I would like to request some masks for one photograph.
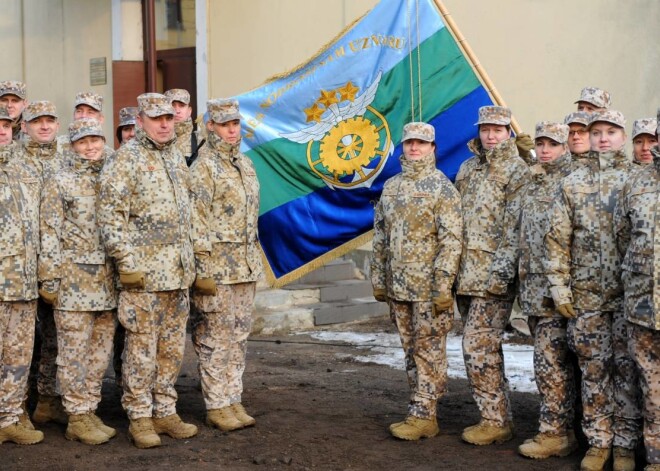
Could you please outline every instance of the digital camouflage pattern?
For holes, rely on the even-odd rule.
[[[240,120],[241,118],[239,108],[239,102],[234,99],[224,99],[215,99],[207,101],[207,111],[212,121],[216,123],[222,123],[234,120]]]
[[[13,121],[8,112],[7,108],[4,106],[0,106],[0,120],[11,121],[9,122]]]
[[[569,129],[568,125],[549,121],[538,122],[535,128],[535,139],[546,137],[551,139],[561,144],[565,144],[568,141]]]
[[[433,126],[429,124],[422,122],[411,122],[404,125],[403,130],[403,136],[401,140],[403,142],[410,139],[417,139],[428,142],[435,142],[435,130]]]
[[[138,106],[138,112],[141,112],[152,118],[164,115],[175,115],[174,110],[171,104],[171,100],[164,95],[156,93],[145,93],[137,96]]]
[[[39,175],[42,181],[46,181],[60,171],[65,165],[65,160],[62,154],[58,150],[57,140],[43,144],[36,142],[26,135],[19,153],[21,157],[33,171]]]
[[[91,118],[82,118],[71,123],[68,128],[69,139],[71,143],[88,136],[97,136],[104,137],[102,126],[98,120]]]
[[[656,131],[658,126],[658,122],[656,118],[644,118],[633,121],[632,139],[634,139],[641,134],[648,134],[652,136],[656,136]]]
[[[186,160],[190,157],[193,151],[192,146],[191,136],[193,132],[193,123],[191,118],[184,121],[174,123],[175,129],[176,140],[174,144],[182,155]]]
[[[31,121],[42,116],[50,116],[55,118],[59,118],[55,105],[52,102],[43,100],[44,101],[37,101],[31,102],[27,104],[23,111],[23,117],[26,122]]]
[[[611,104],[611,98],[609,92],[595,87],[586,87],[581,90],[579,99],[574,103],[586,102],[591,104],[599,108],[609,108]]]
[[[14,95],[23,100],[27,99],[27,88],[25,83],[19,81],[13,80],[6,80],[4,81],[0,81],[0,97],[6,95]]]
[[[191,192],[194,205],[193,220],[196,259],[198,276],[202,278],[214,278],[217,284],[227,284],[257,281],[262,275],[263,265],[258,238],[259,193],[259,182],[252,162],[239,151],[240,143],[230,144],[224,141],[214,133],[210,133],[207,143],[201,150],[198,158],[191,168],[192,187]]]
[[[591,118],[591,114],[586,112],[581,112],[577,111],[579,112],[574,112],[567,115],[564,119],[564,124],[568,125],[571,124],[581,124],[587,126]]]
[[[118,126],[136,125],[136,123],[138,112],[138,107],[126,107],[119,110],[119,122]]]
[[[587,129],[588,129],[594,124],[599,122],[603,122],[611,124],[623,128],[626,126],[626,121],[624,116],[621,112],[614,110],[604,110],[606,111],[596,112],[592,114]]]
[[[490,124],[507,126],[511,124],[511,110],[508,108],[500,106],[484,106],[479,108],[478,113],[478,120],[474,125],[486,124]]]
[[[98,111],[101,112],[103,111],[103,105],[104,99],[100,94],[93,92],[80,92],[75,96],[74,103],[74,109],[78,106],[82,104],[89,106]]]
[[[172,101],[177,101],[189,105],[190,103],[190,95],[188,91],[184,89],[177,88],[168,90],[163,94],[167,97]]]

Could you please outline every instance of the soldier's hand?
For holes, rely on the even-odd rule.
[[[125,289],[145,289],[145,273],[141,271],[129,272],[123,272],[119,272],[120,281],[122,285]]]
[[[373,291],[373,295],[376,300],[380,302],[386,302],[388,301],[387,292],[385,288],[374,288]]]
[[[528,152],[534,149],[535,145],[534,141],[529,134],[521,133],[516,136],[516,145],[519,151],[524,152]]]
[[[41,287],[38,291],[39,296],[43,299],[46,304],[53,306],[57,304],[58,298],[58,292],[54,292],[48,291],[42,288]]]
[[[202,278],[196,277],[193,287],[198,294],[206,296],[212,296],[216,295],[217,291],[217,287],[214,278]]]
[[[451,293],[442,293],[437,296],[433,296],[432,301],[436,312],[443,312],[448,311],[453,312],[454,300]]]
[[[556,307],[557,312],[558,312],[564,317],[568,319],[575,318],[576,314],[573,307],[571,303],[565,303],[567,304],[562,304]]]

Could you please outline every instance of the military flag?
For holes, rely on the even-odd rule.
[[[470,155],[465,143],[475,136],[477,108],[494,102],[486,87],[455,39],[455,29],[449,28],[434,0],[382,0],[369,12],[349,27],[308,61],[294,70],[273,78],[260,87],[238,97],[244,124],[243,150],[254,162],[261,186],[260,237],[267,264],[266,271],[271,285],[281,286],[368,241],[371,236],[374,206],[387,179],[400,172],[402,126],[409,121],[426,121],[435,127],[439,168],[450,178],[454,178],[461,163]]]

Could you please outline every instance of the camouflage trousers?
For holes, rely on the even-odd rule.
[[[634,324],[630,324],[630,336],[629,349],[639,369],[640,384],[643,397],[643,406],[644,428],[643,436],[646,452],[646,460],[648,464],[660,464],[660,331],[650,329]]]
[[[57,329],[58,351],[57,363],[58,367],[57,378],[58,390],[62,397],[62,403],[68,415],[77,415],[95,411],[101,399],[101,391],[103,375],[109,364],[116,322],[113,310],[80,312],[76,311],[64,311],[55,309],[54,316]]]
[[[27,396],[27,385],[34,341],[35,323],[37,307],[37,301],[26,301],[0,302],[0,428],[4,428],[18,421],[18,417],[23,413],[22,404]]]
[[[38,314],[37,329],[41,344],[39,362],[37,381],[37,389],[39,394],[43,396],[58,396],[57,385],[57,331],[54,318],[53,306],[47,304],[39,297],[38,304]]]
[[[405,356],[405,366],[411,393],[411,397],[407,414],[426,419],[436,416],[436,410],[437,400],[443,396],[446,390],[447,374],[446,336],[451,328],[453,314],[450,310],[436,313],[431,302],[410,302],[390,300],[390,310],[397,326]]]
[[[512,420],[509,396],[509,384],[505,375],[502,342],[504,330],[508,322],[512,307],[512,301],[492,298],[471,297],[467,317],[464,321],[463,348],[464,360],[468,379],[474,399],[477,404],[483,421],[490,425],[501,426]]]
[[[534,355],[533,359],[535,379],[540,396],[539,433],[564,434],[572,428],[574,417],[575,383],[572,361],[569,356],[569,351],[567,335],[567,319],[563,318],[530,316],[528,322],[531,331],[534,337]]]
[[[569,347],[576,353],[582,376],[581,392],[583,409],[582,428],[590,446],[605,448],[611,447],[614,438],[612,427],[614,406],[612,380],[612,364],[613,356],[612,333],[612,313],[597,311],[577,311],[579,317],[569,320],[567,328]]]
[[[164,417],[176,413],[177,394],[174,387],[181,367],[185,347],[186,325],[189,312],[189,295],[187,289],[157,292],[143,292],[121,291],[119,297],[118,319],[126,331],[125,358],[122,369],[123,391],[122,404],[129,418],[133,420],[144,417]]]
[[[257,283],[250,282],[226,285],[218,285],[216,296],[193,295],[195,310],[193,322],[193,344],[199,360],[199,371],[204,399],[207,410],[220,409],[234,403],[240,403],[243,389],[242,377],[246,366],[247,340],[251,330],[253,305]]]

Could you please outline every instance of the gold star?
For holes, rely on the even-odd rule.
[[[310,108],[304,109],[304,111],[307,117],[306,122],[314,121],[319,122],[322,114],[325,110],[323,108],[319,107],[317,103],[314,103]]]
[[[333,104],[338,102],[338,100],[336,96],[337,91],[336,90],[326,91],[322,90],[319,98],[317,101],[321,104],[325,106],[326,108]]]
[[[343,87],[338,89],[340,96],[340,101],[349,100],[347,101],[353,102],[356,94],[359,90],[359,88],[354,86],[350,81]]]

